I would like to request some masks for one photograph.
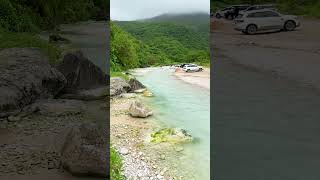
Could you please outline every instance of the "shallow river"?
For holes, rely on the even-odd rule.
[[[109,72],[109,69],[107,67],[107,61],[109,57],[109,48],[108,44],[109,40],[108,31],[108,22],[101,22],[89,21],[87,22],[83,22],[75,24],[67,24],[61,26],[61,32],[62,36],[72,41],[73,48],[79,49],[83,52],[86,57],[96,65],[100,67],[104,72]]]
[[[205,180],[209,179],[210,173],[209,174],[210,164],[210,91],[184,82],[176,78],[173,74],[173,69],[165,68],[155,68],[137,77],[137,79],[147,86],[148,89],[154,93],[155,97],[150,98],[146,98],[147,102],[151,105],[154,111],[154,116],[157,122],[158,123],[165,127],[176,127],[186,129],[195,138],[195,142],[184,146],[184,152],[183,150],[184,157],[181,161],[181,167],[183,171],[189,171],[193,178],[199,180]]]

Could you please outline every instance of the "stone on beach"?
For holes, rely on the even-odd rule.
[[[136,98],[137,96],[137,94],[133,93],[124,93],[119,96],[122,98],[131,99],[132,98]]]
[[[8,116],[13,111],[20,111],[24,107],[36,101],[37,99],[44,98],[54,97],[60,93],[66,86],[67,82],[64,76],[56,69],[50,66],[48,58],[39,48],[11,48],[10,49],[0,50],[0,55],[0,116]]]
[[[156,143],[167,142],[174,143],[178,143],[189,142],[193,141],[193,137],[185,130],[180,128],[165,128],[151,134],[151,140],[149,141]]]
[[[85,107],[84,103],[83,102],[78,100],[58,99],[48,99],[44,100],[40,100],[33,104],[32,105],[33,108],[38,109],[38,110],[40,114],[53,117],[58,116],[65,116],[81,114],[84,111]]]
[[[63,58],[63,59],[62,63],[56,68],[66,77],[67,81],[67,90],[72,92],[76,90],[83,89],[90,89],[108,85],[108,83],[109,77],[100,68],[94,64],[86,57],[85,58],[84,54],[79,50],[76,51],[67,53]]]
[[[119,77],[112,77],[110,83],[110,96],[117,96],[123,93],[127,93],[130,89],[130,85],[123,79]]]
[[[152,110],[143,104],[139,101],[136,100],[132,102],[129,109],[129,114],[134,117],[138,117],[145,118],[152,115],[153,114]]]
[[[153,95],[153,93],[148,90],[146,90],[143,92],[143,96],[148,97],[152,97]]]
[[[121,155],[125,155],[129,154],[129,150],[125,148],[121,148],[119,151],[119,152]]]
[[[148,89],[145,88],[140,89],[134,90],[134,93],[142,93]]]
[[[135,78],[131,78],[128,83],[129,83],[130,87],[130,91],[133,92],[136,90],[143,89],[146,87],[140,82],[136,79]]]
[[[106,156],[108,148],[107,147],[107,140],[105,134],[105,129],[95,124],[92,123],[88,124],[83,124],[79,127],[73,127],[68,133],[64,144],[61,151],[61,163],[64,168],[74,175],[86,176],[107,177],[109,173],[108,172],[108,160]]]

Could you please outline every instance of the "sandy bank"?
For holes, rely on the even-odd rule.
[[[209,68],[205,68],[204,71],[200,72],[186,73],[188,72],[175,72],[174,75],[179,79],[191,84],[196,85],[200,87],[204,88],[208,90],[210,90],[210,70]]]

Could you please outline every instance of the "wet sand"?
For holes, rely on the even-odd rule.
[[[210,90],[210,69],[208,68],[203,68],[205,69],[201,72],[191,72],[193,73],[187,72],[175,72],[174,75],[181,80],[191,84],[196,85],[200,87],[204,88],[208,90]]]

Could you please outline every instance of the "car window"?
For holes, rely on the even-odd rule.
[[[253,13],[248,14],[248,16],[246,17],[251,18],[257,18],[264,17],[264,12],[257,12]]]
[[[271,11],[266,11],[265,13],[265,17],[279,17],[279,14],[275,12]]]

